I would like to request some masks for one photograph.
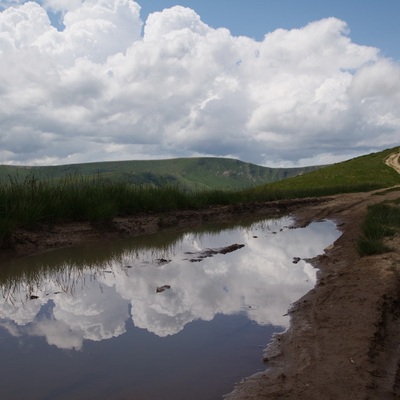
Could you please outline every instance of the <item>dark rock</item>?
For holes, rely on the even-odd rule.
[[[210,257],[212,257],[217,254],[227,254],[231,252],[235,251],[245,246],[244,244],[232,244],[232,245],[220,248],[212,249],[207,249],[197,253],[187,252],[184,254],[194,255],[198,256],[189,260],[191,262],[198,262],[202,261],[202,259]]]
[[[160,287],[157,287],[156,289],[156,293],[161,293],[168,289],[171,289],[171,286],[169,285],[164,285]]]
[[[237,250],[244,247],[246,245],[242,244],[235,244],[231,245],[221,249],[219,252],[221,254],[226,254]]]
[[[167,264],[171,262],[171,260],[163,259],[165,258],[159,258],[161,259],[157,259],[156,261],[158,265],[163,265]]]

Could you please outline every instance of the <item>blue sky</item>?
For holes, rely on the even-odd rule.
[[[279,28],[289,29],[302,27],[310,22],[329,17],[335,17],[346,21],[350,29],[350,36],[355,43],[378,47],[385,56],[400,60],[400,48],[399,44],[400,32],[400,0],[394,0],[294,0],[250,0],[246,3],[238,0],[183,0],[179,1],[169,0],[151,0],[141,2],[143,20],[149,14],[177,4],[194,9],[201,17],[203,21],[215,28],[222,27],[227,27],[233,35],[243,35],[252,37],[258,40],[262,40],[265,34]]]
[[[400,35],[400,0],[337,0],[333,1],[253,0],[245,3],[234,0],[141,1],[125,0],[2,0],[0,4],[0,164],[46,165],[96,161],[204,156],[229,157],[262,165],[288,167],[331,163],[400,145],[400,50],[397,42]]]

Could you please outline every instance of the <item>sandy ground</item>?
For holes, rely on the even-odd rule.
[[[90,244],[95,241],[153,233],[161,229],[182,229],[209,221],[239,220],[241,216],[251,215],[267,217],[290,214],[294,216],[298,226],[305,226],[313,221],[328,219],[334,220],[343,235],[322,255],[310,261],[318,270],[317,286],[294,304],[289,311],[291,318],[290,328],[284,333],[276,335],[264,354],[266,371],[245,379],[226,398],[230,400],[257,399],[303,399],[314,400],[400,399],[400,235],[395,236],[388,244],[394,251],[378,256],[360,257],[356,250],[356,244],[368,205],[400,198],[400,190],[374,192],[340,195],[324,198],[215,207],[202,211],[183,211],[163,215],[149,214],[126,218],[117,218],[110,226],[96,227],[84,223],[55,226],[43,226],[35,231],[20,231],[14,236],[14,250],[0,250],[2,258],[23,256],[65,246]],[[388,164],[400,172],[399,154],[388,159]]]

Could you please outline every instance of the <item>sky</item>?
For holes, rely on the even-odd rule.
[[[400,0],[340,0],[325,2],[314,0],[253,0],[246,2],[235,0],[142,0],[137,2],[130,0],[0,0],[0,164],[31,165],[50,165],[115,160],[153,159],[196,156],[229,157],[271,167],[292,167],[331,163],[400,145],[400,48],[397,43],[400,36]]]

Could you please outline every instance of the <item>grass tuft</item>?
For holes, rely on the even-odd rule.
[[[360,255],[362,256],[385,253],[392,250],[384,243],[384,239],[388,237],[393,237],[400,229],[400,207],[397,206],[395,202],[390,203],[381,203],[368,207],[367,214],[362,226],[362,235],[358,242],[357,248]]]

